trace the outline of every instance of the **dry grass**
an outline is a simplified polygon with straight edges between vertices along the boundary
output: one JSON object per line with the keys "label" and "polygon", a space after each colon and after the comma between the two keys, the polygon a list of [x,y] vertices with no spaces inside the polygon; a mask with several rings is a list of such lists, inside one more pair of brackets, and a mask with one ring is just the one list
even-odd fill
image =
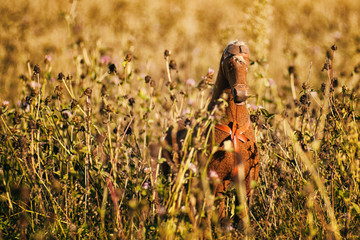
{"label": "dry grass", "polygon": [[[176,1],[62,1],[50,2],[41,0],[27,1],[5,1],[1,5],[0,64],[0,189],[0,237],[5,239],[28,238],[59,238],[194,239],[199,237],[231,239],[248,237],[289,239],[308,238],[359,238],[360,211],[359,114],[358,102],[360,62],[359,3],[355,1],[252,1]],[[211,68],[217,70],[221,52],[228,42],[239,38],[249,44],[252,62],[248,82],[253,96],[248,102],[261,152],[261,171],[250,210],[250,229],[245,230],[231,223],[242,206],[236,206],[234,187],[227,193],[228,223],[225,227],[217,223],[215,199],[209,188],[215,179],[209,178],[195,155],[206,150],[201,138],[192,140],[184,151],[183,164],[175,167],[178,173],[168,178],[161,175],[153,179],[149,144],[158,142],[169,126],[182,116],[190,117],[205,127],[214,124],[219,117],[205,111],[211,87],[205,84],[195,87],[205,78],[211,81]],[[159,193],[163,206],[160,214],[155,212],[154,193]],[[167,64],[172,60],[170,74],[173,84],[168,84]],[[171,50],[170,58],[164,59],[164,49]]]}

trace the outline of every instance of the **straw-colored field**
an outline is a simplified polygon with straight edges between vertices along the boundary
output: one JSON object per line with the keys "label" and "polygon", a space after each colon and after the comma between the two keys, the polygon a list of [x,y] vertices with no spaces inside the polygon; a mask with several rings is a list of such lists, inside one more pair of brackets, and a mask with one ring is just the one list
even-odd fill
{"label": "straw-colored field", "polygon": [[[360,133],[358,100],[360,83],[360,2],[351,0],[305,1],[286,0],[178,1],[123,0],[89,1],[4,0],[0,6],[0,239],[155,239],[242,239],[246,237],[264,239],[358,239],[360,235]],[[160,173],[154,180],[150,144],[159,144],[167,129],[183,116],[210,127],[222,116],[218,111],[214,116],[206,111],[212,86],[217,74],[222,52],[229,42],[237,39],[247,42],[251,53],[248,80],[251,95],[248,104],[260,151],[261,161],[259,182],[253,184],[255,190],[247,216],[250,222],[240,223],[237,217],[244,206],[237,206],[235,185],[226,193],[227,213],[226,224],[219,224],[217,217],[217,200],[210,189],[216,179],[211,178],[195,156],[207,149],[201,138],[190,144],[183,157],[192,164],[176,166],[172,176],[166,178]],[[154,195],[159,194],[163,208],[155,212]],[[164,50],[170,50],[170,57],[164,58]],[[157,167],[165,160],[159,156]]]}

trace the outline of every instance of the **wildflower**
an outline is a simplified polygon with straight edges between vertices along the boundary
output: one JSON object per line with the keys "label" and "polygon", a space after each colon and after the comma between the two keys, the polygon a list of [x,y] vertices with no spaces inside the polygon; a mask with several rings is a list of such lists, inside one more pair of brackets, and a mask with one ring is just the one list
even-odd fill
{"label": "wildflower", "polygon": [[195,173],[197,172],[197,168],[195,164],[191,163],[189,163],[188,168]]}
{"label": "wildflower", "polygon": [[207,75],[212,78],[215,72],[215,70],[211,68],[208,68],[208,72]]}
{"label": "wildflower", "polygon": [[100,64],[103,65],[108,65],[109,64],[111,59],[110,58],[109,56],[105,55],[101,57],[100,60]]}
{"label": "wildflower", "polygon": [[120,83],[119,78],[116,76],[110,81],[116,85],[119,85]]}
{"label": "wildflower", "polygon": [[30,88],[34,89],[37,88],[41,88],[41,84],[35,81],[32,81],[28,83],[30,87]]}
{"label": "wildflower", "polygon": [[216,171],[214,170],[210,170],[209,173],[209,178],[213,180],[215,179],[216,181],[219,177]]}
{"label": "wildflower", "polygon": [[269,84],[271,87],[275,82],[271,77],[269,80],[268,78]]}
{"label": "wildflower", "polygon": [[9,105],[9,101],[5,100],[2,102],[2,106],[5,107],[7,107]]}
{"label": "wildflower", "polygon": [[146,174],[150,174],[151,171],[149,167],[145,167],[144,170],[145,175]]}
{"label": "wildflower", "polygon": [[195,86],[195,80],[191,78],[189,78],[188,80],[187,78],[186,85],[191,86]]}
{"label": "wildflower", "polygon": [[189,104],[190,106],[194,104],[195,100],[193,98],[189,98],[188,102],[188,106]]}
{"label": "wildflower", "polygon": [[190,112],[189,108],[187,108],[182,111],[182,115],[190,114]]}
{"label": "wildflower", "polygon": [[149,189],[150,185],[148,182],[144,182],[144,185],[143,183],[142,188],[146,190]]}
{"label": "wildflower", "polygon": [[248,107],[249,107],[253,110],[255,110],[253,111],[257,110],[257,106],[254,104],[249,104]]}
{"label": "wildflower", "polygon": [[165,207],[163,206],[159,206],[161,207],[157,208],[157,213],[160,215],[165,215],[167,211]]}
{"label": "wildflower", "polygon": [[44,63],[46,64],[51,62],[52,60],[51,56],[49,55],[45,55],[44,59]]}

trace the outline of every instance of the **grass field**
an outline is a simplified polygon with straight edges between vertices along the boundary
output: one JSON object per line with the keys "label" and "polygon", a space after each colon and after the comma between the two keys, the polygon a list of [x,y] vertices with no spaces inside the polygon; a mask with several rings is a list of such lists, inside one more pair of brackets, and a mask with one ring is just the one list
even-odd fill
{"label": "grass field", "polygon": [[[348,0],[308,1],[281,0],[227,1],[168,1],[132,0],[86,1],[6,0],[0,5],[0,165],[0,238],[7,239],[196,239],[204,237],[208,239],[360,239],[360,209],[360,115],[358,103],[360,82],[360,2]],[[236,206],[237,185],[226,193],[227,218],[222,227],[217,218],[217,200],[210,189],[217,179],[208,175],[197,156],[207,150],[203,138],[194,139],[184,151],[182,164],[174,167],[172,176],[164,177],[158,168],[163,159],[148,145],[160,143],[167,129],[185,116],[206,127],[215,124],[221,117],[221,111],[209,114],[206,110],[222,52],[228,43],[236,38],[248,44],[251,53],[248,80],[251,95],[248,104],[260,151],[261,161],[259,182],[253,183],[255,189],[248,213],[249,222],[240,227],[232,222],[245,206]],[[156,211],[154,200],[156,192],[160,196],[162,207]]]}

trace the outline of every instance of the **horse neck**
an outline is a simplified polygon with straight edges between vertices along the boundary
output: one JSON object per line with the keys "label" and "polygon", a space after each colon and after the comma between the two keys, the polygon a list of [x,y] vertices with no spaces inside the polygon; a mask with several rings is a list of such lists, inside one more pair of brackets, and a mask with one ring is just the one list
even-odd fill
{"label": "horse neck", "polygon": [[223,119],[223,123],[227,125],[231,122],[235,122],[236,121],[240,126],[244,125],[248,122],[249,118],[248,110],[247,109],[245,104],[241,105],[236,105],[235,103],[231,94],[231,90],[229,89],[225,89],[224,91],[229,95],[228,102],[227,100],[228,105],[225,110],[225,111],[227,118]]}

